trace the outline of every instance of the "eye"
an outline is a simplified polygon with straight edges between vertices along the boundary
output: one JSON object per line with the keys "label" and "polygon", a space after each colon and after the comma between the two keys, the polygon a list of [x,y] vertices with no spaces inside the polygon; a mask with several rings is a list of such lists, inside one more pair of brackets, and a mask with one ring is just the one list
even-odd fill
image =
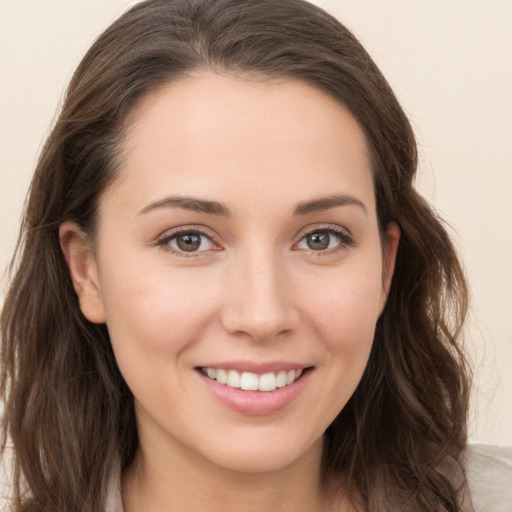
{"label": "eye", "polygon": [[198,231],[188,230],[173,233],[164,237],[158,242],[160,246],[177,253],[196,253],[210,250],[214,247],[214,243],[210,237],[205,234]]}
{"label": "eye", "polygon": [[301,239],[297,245],[297,248],[304,249],[316,252],[339,248],[353,244],[353,239],[346,234],[333,229],[317,229],[308,233]]}

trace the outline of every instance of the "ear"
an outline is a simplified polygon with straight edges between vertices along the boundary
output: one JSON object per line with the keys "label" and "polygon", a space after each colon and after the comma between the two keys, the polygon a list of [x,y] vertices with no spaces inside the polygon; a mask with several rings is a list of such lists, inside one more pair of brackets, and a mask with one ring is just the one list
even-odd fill
{"label": "ear", "polygon": [[81,310],[85,317],[90,321],[96,323],[104,323],[106,318],[101,291],[100,283],[96,259],[92,247],[92,245],[87,236],[79,227],[75,222],[67,221],[60,225],[59,231],[60,245],[67,263],[74,288],[78,296]]}
{"label": "ear", "polygon": [[382,291],[379,315],[383,312],[387,299],[391,285],[395,267],[396,259],[401,232],[399,227],[395,222],[391,222],[388,226],[386,232],[383,242],[383,262],[382,285]]}

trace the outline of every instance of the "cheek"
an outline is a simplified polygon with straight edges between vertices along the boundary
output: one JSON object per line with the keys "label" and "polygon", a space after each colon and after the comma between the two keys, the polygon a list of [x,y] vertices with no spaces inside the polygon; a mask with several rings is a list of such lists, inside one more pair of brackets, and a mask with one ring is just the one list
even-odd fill
{"label": "cheek", "polygon": [[127,274],[118,266],[118,271],[108,272],[108,280],[103,280],[102,292],[107,318],[107,324],[114,349],[121,365],[121,359],[135,358],[154,359],[157,364],[161,356],[172,355],[177,356],[189,343],[203,333],[215,313],[214,309],[216,302],[213,288],[204,286],[205,281],[201,276],[187,271],[173,272],[161,267],[146,268],[136,277],[126,278]]}
{"label": "cheek", "polygon": [[170,400],[168,390],[179,389],[190,365],[190,358],[187,358],[188,351],[202,336],[206,336],[211,321],[213,305],[217,302],[210,299],[206,293],[200,294],[201,285],[194,279],[173,275],[172,281],[169,273],[161,269],[150,271],[146,270],[144,277],[135,279],[126,279],[123,273],[104,286],[108,329],[115,357],[121,373],[138,401],[149,410],[157,410],[161,404]]}
{"label": "cheek", "polygon": [[321,286],[310,286],[307,293],[311,298],[307,309],[309,318],[329,349],[335,351],[340,350],[349,354],[357,354],[362,351],[366,352],[373,340],[375,325],[379,316],[382,293],[381,273],[376,265],[371,267],[358,269],[350,268],[340,272]]}
{"label": "cheek", "polygon": [[310,330],[309,335],[316,343],[315,350],[318,357],[318,369],[322,379],[323,391],[311,411],[316,413],[322,420],[321,424],[325,429],[345,406],[356,389],[365,370],[373,343],[375,327],[379,314],[379,306],[382,287],[379,265],[367,267],[348,266],[344,269],[337,269],[330,279],[314,286],[310,284],[304,290],[310,297],[308,308],[303,308],[303,313]]}

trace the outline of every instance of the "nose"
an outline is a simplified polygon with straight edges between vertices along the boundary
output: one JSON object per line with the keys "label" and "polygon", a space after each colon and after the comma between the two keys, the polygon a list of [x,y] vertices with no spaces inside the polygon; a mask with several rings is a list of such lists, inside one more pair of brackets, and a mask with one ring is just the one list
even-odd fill
{"label": "nose", "polygon": [[300,319],[298,312],[294,304],[294,293],[286,272],[276,256],[262,252],[241,255],[237,262],[230,268],[230,276],[227,280],[226,292],[227,296],[222,309],[221,319],[223,326],[230,334],[258,341],[269,341],[292,333],[298,326]]}

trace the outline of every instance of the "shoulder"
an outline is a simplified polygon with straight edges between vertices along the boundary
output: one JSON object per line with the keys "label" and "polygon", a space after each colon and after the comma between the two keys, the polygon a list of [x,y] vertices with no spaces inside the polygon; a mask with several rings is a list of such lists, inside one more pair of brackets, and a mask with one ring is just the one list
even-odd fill
{"label": "shoulder", "polygon": [[478,444],[469,444],[466,449],[463,456],[463,462],[466,479],[470,490],[471,498],[475,512],[512,512],[512,447]]}
{"label": "shoulder", "polygon": [[123,512],[123,507],[121,491],[121,476],[120,465],[115,465],[116,469],[112,472],[110,480],[108,487],[106,500],[105,505],[105,512]]}
{"label": "shoulder", "polygon": [[11,492],[11,466],[12,462],[11,460],[12,456],[10,447],[6,447],[4,452],[0,456],[0,511],[8,510],[10,502]]}

